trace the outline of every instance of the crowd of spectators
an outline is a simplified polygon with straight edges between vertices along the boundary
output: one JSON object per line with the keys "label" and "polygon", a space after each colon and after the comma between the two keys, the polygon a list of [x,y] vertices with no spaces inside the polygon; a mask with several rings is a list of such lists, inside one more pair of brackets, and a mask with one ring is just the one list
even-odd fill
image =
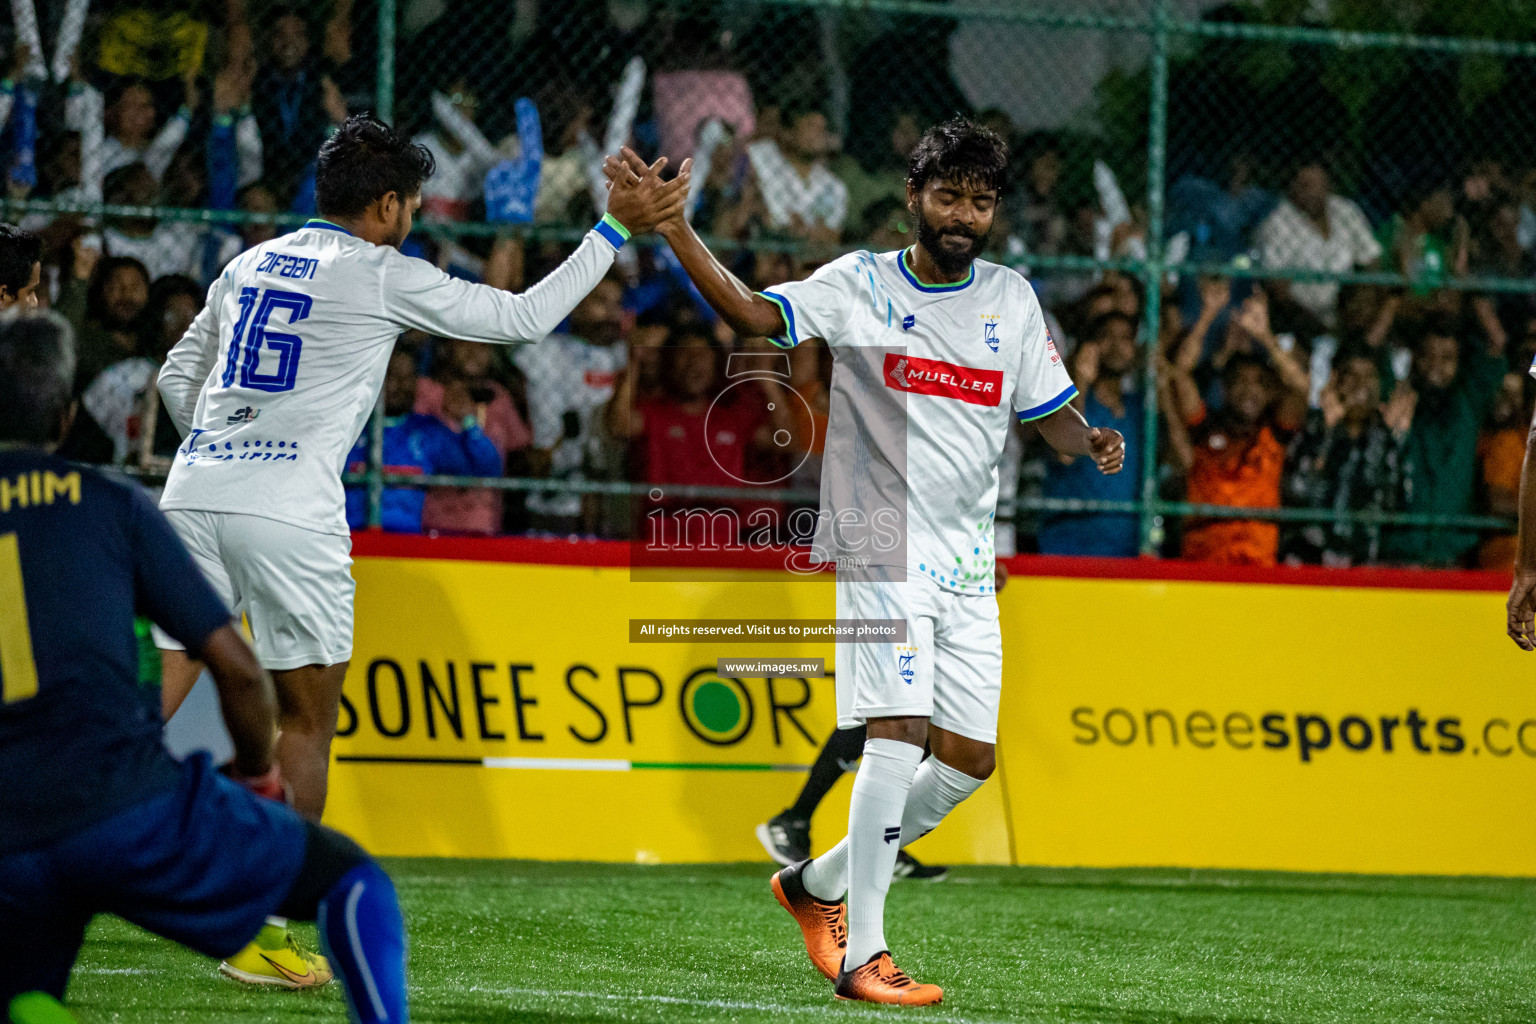
{"label": "crowd of spectators", "polygon": [[[1531,179],[1488,159],[1401,186],[1396,210],[1374,221],[1338,187],[1326,155],[1261,169],[1240,153],[1208,176],[1184,175],[1167,190],[1168,253],[1234,273],[1166,279],[1159,330],[1148,332],[1141,281],[1120,271],[1050,270],[1051,256],[1145,256],[1146,208],[1128,200],[1107,163],[1074,169],[1061,138],[1017,131],[1001,110],[973,112],[1013,143],[1015,183],[990,238],[990,256],[1030,276],[1090,421],[1124,433],[1129,457],[1119,477],[1100,477],[1087,460],[1061,460],[1023,426],[1009,444],[1004,494],[1123,503],[1140,499],[1144,459],[1155,454],[1159,496],[1201,505],[1360,513],[1512,514],[1533,400],[1536,308],[1526,296],[1451,289],[1448,278],[1536,274],[1536,226]],[[755,289],[805,276],[842,247],[902,248],[916,237],[904,192],[905,158],[932,113],[887,97],[852,126],[812,62],[785,87],[768,89],[727,33],[706,19],[654,19],[639,28],[598,13],[605,71],[578,76],[558,55],[579,20],[559,5],[520,4],[503,62],[523,78],[484,74],[441,54],[473,43],[476,20],[424,0],[404,5],[403,114],[438,162],[409,251],[461,276],[520,291],[569,252],[569,244],[430,230],[431,221],[587,227],[601,208],[600,154],[621,142],[696,167],[690,217],[715,238],[751,243],[721,252]],[[664,248],[635,247],[551,337],[511,350],[448,338],[402,337],[387,378],[384,464],[393,472],[549,479],[560,489],[388,488],[385,529],[489,534],[524,530],[634,537],[679,488],[817,487],[832,357],[818,342],[778,356],[760,339],[737,339],[711,314]],[[1,138],[10,197],[253,212],[313,212],[313,156],[332,125],[371,102],[352,0],[247,10],[247,0],[175,5],[36,0],[18,0],[9,76],[0,86]],[[145,209],[132,216],[30,215],[24,223],[44,236],[42,295],[78,328],[82,412],[64,450],[72,457],[162,470],[180,442],[153,389],[154,371],[198,311],[207,285],[231,258],[281,230],[267,223],[224,225],[158,217]],[[1237,519],[1213,509],[1164,522],[1154,539],[1164,555],[1224,563],[1510,565],[1513,545],[1506,534],[1365,522]],[[1139,516],[1120,507],[1078,510],[1014,515],[1018,549],[1129,557],[1141,548]],[[777,524],[780,539],[801,497],[691,499]],[[1341,284],[1297,272],[1401,272],[1409,287]],[[360,489],[348,501],[355,526],[367,511]],[[1158,437],[1144,436],[1151,402],[1157,404]],[[744,357],[770,368],[740,381]],[[1157,394],[1144,391],[1148,361],[1156,362]],[[610,484],[640,483],[629,500]],[[350,464],[367,464],[365,437]]]}

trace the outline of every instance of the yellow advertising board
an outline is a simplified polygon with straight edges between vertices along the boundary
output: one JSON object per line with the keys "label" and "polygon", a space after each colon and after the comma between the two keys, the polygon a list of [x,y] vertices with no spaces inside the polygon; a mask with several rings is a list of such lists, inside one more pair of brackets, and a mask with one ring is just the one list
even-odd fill
{"label": "yellow advertising board", "polygon": [[[1502,599],[1497,591],[1015,575],[1000,597],[1005,673],[998,774],[914,852],[951,863],[1198,866],[1370,872],[1536,874],[1536,669],[1501,635]],[[790,803],[834,721],[833,678],[719,678],[719,657],[834,657],[831,642],[630,643],[630,619],[832,619],[833,585],[771,572],[694,573],[701,582],[637,582],[620,566],[359,556],[356,646],[345,689],[327,819],[381,854],[668,862],[762,859],[751,829]],[[849,796],[846,782],[824,804],[812,828],[818,849],[840,838]]]}
{"label": "yellow advertising board", "polygon": [[1501,592],[1079,579],[1032,579],[1003,593],[1005,661],[1004,731],[1016,855],[1022,864],[1210,866],[1356,872],[1536,875],[1536,663],[1504,637]]}

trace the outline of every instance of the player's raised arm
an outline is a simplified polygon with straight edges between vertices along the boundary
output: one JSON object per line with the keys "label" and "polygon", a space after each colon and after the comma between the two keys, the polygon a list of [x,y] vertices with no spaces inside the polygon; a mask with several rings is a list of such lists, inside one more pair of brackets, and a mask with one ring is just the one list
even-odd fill
{"label": "player's raised arm", "polygon": [[445,336],[490,343],[534,342],[551,332],[608,272],[620,247],[634,234],[649,232],[662,220],[680,215],[687,198],[688,180],[687,168],[677,177],[664,183],[659,175],[666,162],[662,157],[642,175],[631,176],[612,185],[607,212],[570,257],[535,286],[520,295],[450,277],[425,262],[402,257],[390,259],[386,265],[382,299],[386,313],[401,325]]}
{"label": "player's raised arm", "polygon": [[[706,300],[737,334],[746,337],[776,337],[787,333],[783,313],[774,302],[754,292],[718,261],[688,223],[681,209],[676,214],[658,223],[656,229],[668,242],[685,270]],[[621,159],[609,157],[603,171],[616,186],[622,183],[637,181],[644,165],[634,153],[626,148]]]}

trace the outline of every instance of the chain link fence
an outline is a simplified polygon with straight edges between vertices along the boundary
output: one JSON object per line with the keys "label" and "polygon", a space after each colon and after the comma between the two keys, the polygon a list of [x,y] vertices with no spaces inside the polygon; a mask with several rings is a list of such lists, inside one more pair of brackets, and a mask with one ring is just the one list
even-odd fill
{"label": "chain link fence", "polygon": [[[843,250],[900,248],[916,238],[902,187],[906,155],[926,125],[961,111],[1005,134],[1014,152],[1015,184],[989,241],[990,256],[1030,276],[1094,420],[1116,424],[1136,451],[1123,479],[1105,482],[1059,460],[1025,430],[1009,444],[1002,507],[1022,550],[1180,555],[1218,560],[1503,565],[1533,391],[1524,371],[1536,356],[1536,124],[1536,4],[1301,2],[910,0],[500,0],[342,0],[293,8],[246,0],[169,4],[14,0],[9,122],[10,213],[48,232],[53,295],[76,300],[93,329],[115,330],[101,269],[76,243],[142,259],[154,280],[175,272],[202,282],[227,255],[305,217],[310,160],[328,125],[347,110],[373,109],[415,135],[439,161],[410,250],[456,273],[520,290],[547,273],[599,214],[601,155],[629,142],[648,158],[696,161],[692,221],[754,288],[802,276]],[[757,351],[716,326],[663,247],[640,244],[551,341],[508,355],[445,339],[406,338],[390,415],[411,407],[453,424],[471,415],[490,446],[432,466],[399,462],[383,415],[353,457],[356,516],[387,527],[396,491],[432,486],[415,528],[635,533],[650,494],[815,505],[815,444],[757,445],[765,417],[739,416],[740,465],[697,458],[701,434],[682,413],[689,375],[728,388],[733,359]],[[815,352],[787,366],[815,431],[830,360]],[[687,435],[679,446],[652,435],[658,422]]]}

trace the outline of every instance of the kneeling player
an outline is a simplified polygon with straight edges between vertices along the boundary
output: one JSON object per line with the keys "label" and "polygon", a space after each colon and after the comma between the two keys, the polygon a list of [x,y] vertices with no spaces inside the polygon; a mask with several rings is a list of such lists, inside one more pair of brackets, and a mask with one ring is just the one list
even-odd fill
{"label": "kneeling player", "polygon": [[[380,867],[349,838],[303,819],[276,800],[283,788],[272,758],[277,707],[274,687],[163,516],[142,491],[50,455],[72,418],[73,343],[68,325],[53,314],[28,314],[0,323],[0,776],[9,781],[0,791],[0,1008],[27,992],[61,998],[87,926],[95,913],[112,913],[210,956],[227,957],[253,939],[268,914],[315,920],[358,1021],[406,1021],[403,926],[393,886]],[[236,753],[236,782],[213,771],[205,755],[177,763],[163,748],[157,695],[138,690],[135,606],[210,666]],[[12,1012],[24,1017],[40,995],[23,996]]]}

